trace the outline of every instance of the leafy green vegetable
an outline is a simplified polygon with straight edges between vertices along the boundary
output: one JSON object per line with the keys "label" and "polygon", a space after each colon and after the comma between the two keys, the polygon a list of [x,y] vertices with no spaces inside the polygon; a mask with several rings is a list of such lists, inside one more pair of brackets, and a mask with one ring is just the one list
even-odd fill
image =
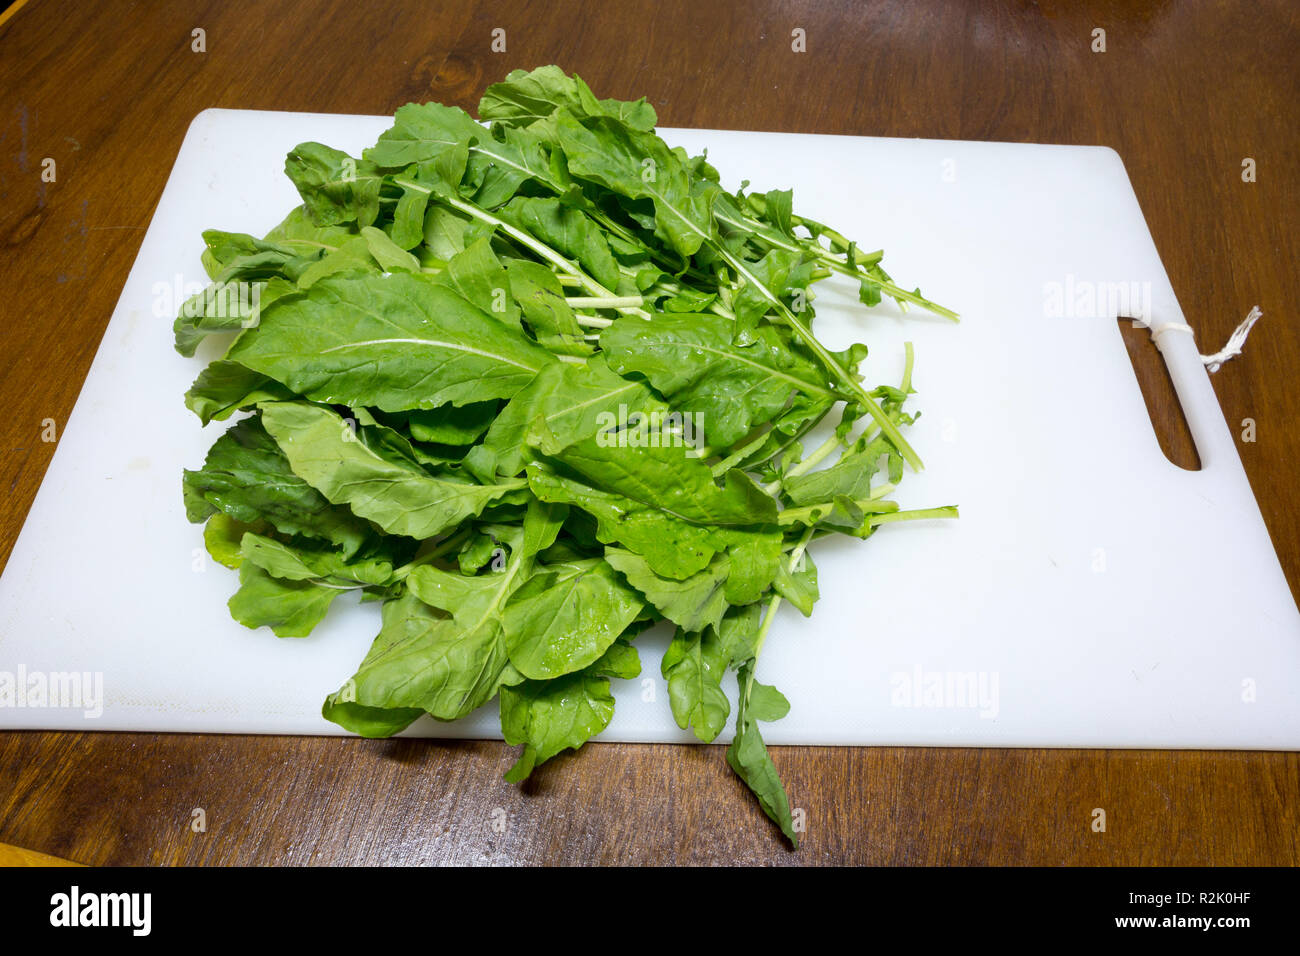
{"label": "leafy green vegetable", "polygon": [[196,414],[205,425],[214,420],[226,420],[236,411],[253,406],[262,401],[290,400],[295,397],[293,392],[272,379],[232,361],[220,360],[211,363],[203,370],[185,397],[187,407]]}
{"label": "leafy green vegetable", "polygon": [[718,627],[728,606],[725,596],[725,587],[731,563],[725,554],[715,558],[708,566],[683,580],[657,576],[644,558],[631,552],[609,547],[605,551],[605,561],[623,574],[632,585],[666,618],[687,632],[698,632],[709,626]]}
{"label": "leafy green vegetable", "polygon": [[323,618],[333,600],[345,589],[308,580],[297,580],[276,577],[253,562],[246,560],[239,565],[240,587],[229,601],[230,615],[247,627],[269,626],[278,637],[306,637]]}
{"label": "leafy green vegetable", "polygon": [[605,728],[613,717],[615,701],[610,691],[609,679],[580,672],[541,682],[528,681],[515,687],[505,686],[500,689],[500,715],[504,738],[510,744],[523,744],[525,749],[506,775],[508,782],[519,782],[527,778],[534,768],[565,749],[578,747]]}
{"label": "leafy green vegetable", "polygon": [[526,126],[550,116],[561,106],[583,115],[611,115],[634,129],[648,131],[653,129],[657,122],[656,112],[643,98],[632,103],[610,99],[598,101],[580,77],[567,75],[557,66],[549,65],[530,71],[513,70],[504,81],[490,86],[479,104],[479,114],[482,119],[497,121],[497,125],[508,127]]}
{"label": "leafy green vegetable", "polygon": [[317,143],[304,143],[295,148],[286,158],[285,173],[298,189],[314,222],[321,226],[355,222],[360,226],[370,226],[379,216],[379,201],[382,179],[372,162],[354,160],[345,153]]}
{"label": "leafy green vegetable", "polygon": [[[616,705],[611,681],[641,674],[635,636],[660,622],[676,629],[660,665],[675,722],[711,742],[735,719],[727,760],[793,845],[800,827],[758,726],[789,711],[784,695],[756,679],[759,655],[783,601],[810,615],[819,591],[808,545],[829,533],[868,538],[882,523],[956,516],[955,508],[903,510],[889,496],[917,456],[904,439],[913,355],[908,345],[901,385],[863,386],[860,343],[833,353],[812,336],[814,284],[836,275],[870,305],[887,296],[955,319],[954,313],[896,285],[874,253],[796,211],[791,190],[727,193],[716,168],[660,140],[650,104],[597,98],[582,80],[550,65],[489,86],[475,120],[463,110],[432,103],[403,105],[377,143],[358,158],[314,142],[295,147],[284,168],[303,200],[266,236],[206,231],[201,262],[213,284],[183,305],[173,327],[177,351],[189,357],[206,337],[226,333],[226,353],[199,373],[184,402],[203,423],[236,419],[182,484],[185,506],[214,560],[240,573],[231,616],[285,638],[308,635],[341,593],[382,604],[380,630],[354,675],[323,701],[322,716],[361,736],[390,737],[423,716],[452,722],[497,699],[504,739],[524,748],[506,778],[518,782],[557,753],[579,746],[609,726]],[[824,443],[806,453],[801,442],[838,407],[840,420]],[[724,677],[735,672],[734,708]]]}
{"label": "leafy green vegetable", "polygon": [[295,581],[315,581],[327,586],[348,589],[353,587],[385,585],[392,580],[394,570],[392,561],[377,555],[354,556],[346,560],[337,552],[329,549],[285,542],[253,532],[245,532],[240,541],[240,562],[254,564],[276,578]]}
{"label": "leafy green vegetable", "polygon": [[491,426],[498,414],[498,402],[488,401],[459,406],[447,405],[428,410],[415,410],[405,413],[406,425],[412,439],[423,442],[451,445],[471,445]]}
{"label": "leafy green vegetable", "polygon": [[664,511],[645,506],[634,500],[551,472],[530,464],[528,475],[529,488],[540,500],[571,505],[591,515],[596,521],[596,539],[605,544],[621,545],[643,557],[656,574],[681,580],[697,572],[707,565],[715,553],[742,539],[747,531],[710,527],[693,524]]}
{"label": "leafy green vegetable", "polygon": [[229,568],[238,570],[242,562],[241,544],[243,536],[249,532],[256,533],[265,530],[265,523],[261,521],[251,524],[244,524],[233,519],[221,512],[216,512],[209,517],[204,529],[205,546],[210,556],[219,563]]}
{"label": "leafy green vegetable", "polygon": [[679,627],[662,660],[661,671],[667,681],[671,707],[678,725],[684,729],[690,726],[702,741],[710,742],[724,729],[730,712],[730,703],[720,683],[731,662],[714,628],[689,634]]}
{"label": "leafy green vegetable", "polygon": [[635,620],[644,605],[638,594],[622,583],[608,562],[596,558],[559,565],[538,566],[530,579],[512,596],[503,617],[511,663],[528,679],[547,679],[563,676],[595,662]]}
{"label": "leafy green vegetable", "polygon": [[346,505],[354,514],[372,521],[387,532],[422,539],[433,538],[472,515],[478,515],[490,504],[526,484],[521,478],[484,485],[430,473],[415,461],[396,457],[391,450],[372,443],[364,427],[354,432],[347,422],[331,409],[303,402],[275,402],[262,405],[262,424],[284,451],[292,470],[336,505]]}
{"label": "leafy green vegetable", "polygon": [[508,657],[499,630],[489,613],[498,592],[484,586],[471,596],[459,620],[439,613],[412,589],[383,605],[383,627],[351,682],[351,702],[374,709],[416,709],[442,720],[455,720],[468,714],[494,696]]}
{"label": "leafy green vegetable", "polygon": [[551,354],[447,286],[410,273],[324,278],[312,287],[311,294],[284,301],[265,313],[259,326],[247,330],[233,345],[227,357],[284,384],[310,400],[339,404],[373,406],[389,412],[510,397],[526,385],[542,367],[555,361]]}
{"label": "leafy green vegetable", "polygon": [[818,366],[791,347],[774,327],[758,329],[752,346],[742,348],[732,343],[735,322],[714,314],[679,313],[659,316],[652,324],[633,318],[621,318],[601,334],[600,345],[611,368],[623,376],[634,372],[645,377],[675,408],[704,417],[710,442],[728,447],[783,410],[795,391],[812,397],[833,398],[833,390],[821,382]]}
{"label": "leafy green vegetable", "polygon": [[513,476],[521,472],[530,456],[529,439],[534,436],[542,450],[560,451],[579,439],[601,432],[604,418],[616,420],[619,407],[648,411],[664,407],[653,398],[650,389],[642,383],[625,379],[611,372],[602,357],[595,356],[581,365],[558,363],[544,369],[508,403],[491,425],[482,444],[466,454],[466,465],[484,477],[494,473]]}
{"label": "leafy green vegetable", "polygon": [[216,441],[201,470],[184,472],[183,492],[189,520],[202,522],[218,511],[237,521],[249,524],[263,520],[285,535],[303,535],[329,540],[347,554],[355,552],[371,532],[369,524],[348,510],[334,505],[292,470],[284,453],[263,427],[258,417],[240,421]]}
{"label": "leafy green vegetable", "polygon": [[759,720],[768,721],[780,719],[789,711],[789,703],[776,689],[753,680],[754,661],[743,664],[738,673],[738,680],[742,688],[737,710],[736,733],[726,755],[729,764],[756,795],[765,813],[773,820],[797,849],[799,840],[784,787],[763,741],[757,725]]}

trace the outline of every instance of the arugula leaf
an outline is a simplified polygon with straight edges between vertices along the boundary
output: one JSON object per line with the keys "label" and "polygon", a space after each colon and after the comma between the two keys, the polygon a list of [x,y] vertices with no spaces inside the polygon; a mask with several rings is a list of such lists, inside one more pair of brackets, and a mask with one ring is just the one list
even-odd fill
{"label": "arugula leaf", "polygon": [[[467,241],[472,242],[476,237],[476,228],[471,220],[456,211],[441,205],[434,204],[427,207],[423,224],[423,244],[419,250],[431,264],[443,265],[466,247]],[[419,193],[427,198],[428,194],[408,186],[403,190]]]}
{"label": "arugula leaf", "polygon": [[726,753],[728,763],[756,795],[764,812],[777,824],[797,850],[799,842],[786,792],[758,728],[758,720],[772,721],[785,716],[789,709],[788,701],[774,688],[752,681],[753,663],[741,666],[738,677],[742,687],[748,685],[748,690],[742,691],[737,711],[736,734]]}
{"label": "arugula leaf", "polygon": [[728,604],[724,593],[731,562],[725,554],[717,557],[705,568],[681,581],[657,575],[644,557],[629,551],[606,547],[605,561],[625,576],[630,584],[635,588],[668,619],[687,632],[701,631],[706,627],[719,627]]}
{"label": "arugula leaf", "polygon": [[434,170],[440,179],[453,186],[460,183],[468,157],[468,145],[473,140],[487,134],[464,110],[435,103],[418,104],[410,103],[396,110],[394,126],[381,135],[377,144],[364,152],[365,159],[379,167],[390,169],[402,169],[410,165],[419,165],[423,174]]}
{"label": "arugula leaf", "polygon": [[185,396],[185,405],[198,416],[204,425],[214,420],[225,420],[236,411],[249,408],[263,401],[291,400],[295,397],[292,391],[267,376],[249,369],[236,362],[222,359],[212,362],[203,370]]}
{"label": "arugula leaf", "polygon": [[534,336],[539,343],[557,355],[586,356],[594,353],[594,347],[585,341],[584,332],[565,296],[558,277],[544,265],[526,260],[511,259],[507,264],[511,293],[519,304]]}
{"label": "arugula leaf", "polygon": [[806,287],[808,281],[807,272],[797,278],[796,271],[801,262],[801,254],[782,249],[771,249],[758,261],[746,263],[748,275],[733,298],[732,306],[736,317],[734,336],[737,344],[743,346],[752,345],[756,340],[756,333],[759,322],[771,307],[768,291],[784,296],[795,289]]}
{"label": "arugula leaf", "polygon": [[296,546],[253,532],[247,532],[241,537],[239,550],[242,561],[254,564],[276,578],[295,581],[314,581],[344,589],[365,586],[381,586],[390,583],[394,576],[394,569],[391,561],[379,556],[354,556],[347,558],[336,550]]}
{"label": "arugula leaf", "polygon": [[357,160],[340,151],[318,143],[308,142],[295,147],[286,158],[285,172],[298,190],[314,222],[321,227],[354,222],[361,226],[373,225],[379,213],[379,200],[382,178],[374,164],[365,160]]}
{"label": "arugula leaf", "polygon": [[462,574],[472,576],[489,564],[490,561],[502,559],[506,552],[495,537],[487,533],[475,533],[462,546],[457,556],[457,563]]}
{"label": "arugula leaf", "polygon": [[418,272],[420,267],[418,259],[398,246],[386,233],[372,226],[362,227],[360,234],[345,241],[335,250],[329,252],[306,268],[298,278],[298,288],[306,290],[325,276],[354,273],[378,274],[390,271]]}
{"label": "arugula leaf", "polygon": [[[176,351],[188,357],[193,356],[199,343],[212,334],[238,331],[256,326],[265,310],[274,302],[298,294],[299,288],[277,274],[264,282],[259,275],[250,279],[237,275],[227,278],[223,277],[184,302],[173,325]],[[292,264],[285,266],[286,272],[301,266],[308,269],[307,260],[294,259]]]}
{"label": "arugula leaf", "polygon": [[511,328],[520,329],[520,307],[509,292],[510,282],[504,267],[491,251],[489,238],[484,237],[474,241],[449,261],[447,269],[433,281],[451,288],[467,302]]}
{"label": "arugula leaf", "polygon": [[527,470],[527,479],[531,490],[540,500],[571,505],[592,516],[597,522],[596,537],[602,543],[619,545],[643,557],[656,575],[681,580],[698,572],[709,564],[714,555],[754,533],[751,529],[712,527],[690,523],[662,509],[646,505],[626,496],[605,491],[583,482],[554,472],[539,463],[531,463]]}
{"label": "arugula leaf", "polygon": [[620,319],[600,334],[601,348],[612,369],[622,375],[638,372],[679,409],[698,416],[708,443],[726,448],[783,410],[795,392],[823,399],[834,397],[816,365],[789,347],[773,327],[756,330],[754,347],[742,348],[733,344],[734,322],[717,315],[690,313],[660,315],[650,324],[632,317]]}
{"label": "arugula leaf", "polygon": [[794,239],[792,198],[793,194],[792,190],[770,190],[765,195],[765,208],[766,218],[787,238]]}
{"label": "arugula leaf", "polygon": [[644,97],[636,101],[597,100],[580,77],[566,75],[558,66],[548,65],[531,71],[517,70],[511,72],[504,81],[490,85],[480,101],[478,109],[480,117],[509,127],[528,126],[540,119],[545,119],[562,106],[582,115],[609,115],[621,120],[633,129],[651,131],[658,121],[655,111]]}
{"label": "arugula leaf", "polygon": [[307,637],[325,615],[334,599],[346,589],[309,580],[297,580],[275,577],[253,562],[246,560],[239,566],[240,586],[228,603],[233,618],[249,628],[269,626],[278,637]]}
{"label": "arugula leaf", "polygon": [[532,577],[511,596],[503,617],[511,663],[528,679],[548,679],[571,673],[595,662],[634,621],[644,605],[637,593],[625,585],[610,565],[598,557],[566,564],[539,566]]}
{"label": "arugula leaf", "polygon": [[303,402],[278,402],[262,405],[262,423],[284,452],[294,472],[336,505],[346,505],[354,514],[372,521],[388,532],[418,539],[432,538],[484,509],[512,491],[525,487],[523,479],[505,480],[487,486],[431,474],[414,461],[382,453],[361,434],[354,433],[345,420],[331,409]]}
{"label": "arugula leaf", "polygon": [[482,445],[467,455],[466,465],[482,478],[495,474],[514,476],[522,471],[530,455],[529,440],[534,437],[542,448],[557,451],[595,434],[605,425],[618,422],[620,408],[647,412],[664,409],[662,404],[654,401],[650,389],[643,383],[625,379],[610,371],[603,358],[595,356],[582,365],[557,363],[541,370],[535,379],[518,392],[502,410],[488,431]]}
{"label": "arugula leaf", "polygon": [[[525,182],[536,180],[559,191],[563,177],[559,168],[555,166],[543,140],[532,131],[507,127],[497,127],[489,137],[479,137],[469,146],[469,159],[466,172],[466,182],[478,186],[473,193],[474,204],[486,209],[495,209],[514,196]],[[462,193],[469,194],[463,184]]]}
{"label": "arugula leaf", "polygon": [[505,775],[507,782],[516,783],[526,779],[536,767],[565,749],[577,748],[608,726],[614,712],[614,701],[607,678],[579,672],[543,682],[526,681],[516,686],[503,686],[500,691],[500,718],[505,742],[515,745],[524,744],[524,752]]}
{"label": "arugula leaf", "polygon": [[[553,543],[563,520],[563,511],[532,502],[522,525],[507,536],[512,556],[502,570],[474,577],[446,572],[428,564],[417,565],[407,575],[408,592],[384,604],[383,626],[361,666],[348,685],[350,703],[368,708],[421,710],[440,720],[458,720],[488,701],[512,677],[501,614],[511,594],[529,577],[535,555]],[[340,717],[354,719],[352,711],[341,711]]]}
{"label": "arugula leaf", "polygon": [[333,277],[316,282],[308,294],[282,303],[233,345],[227,357],[284,384],[298,394],[315,401],[377,407],[388,412],[511,397],[554,359],[549,353],[448,288],[414,275],[395,273],[387,276]]}
{"label": "arugula leaf", "polygon": [[351,732],[368,738],[387,738],[403,731],[424,713],[420,708],[400,708],[370,707],[357,704],[353,698],[356,689],[350,682],[344,688],[328,696],[322,707],[322,716]]}
{"label": "arugula leaf", "polygon": [[593,116],[581,122],[566,108],[555,113],[558,138],[567,160],[569,171],[629,199],[650,199],[655,205],[655,235],[676,252],[685,256],[693,255],[705,241],[716,237],[717,230],[712,215],[712,205],[720,190],[714,182],[692,180],[684,164],[657,136],[631,128],[619,120],[608,116]]}
{"label": "arugula leaf", "polygon": [[323,255],[336,248],[349,237],[347,231],[336,228],[332,234],[343,236],[330,244],[324,242],[308,243],[293,240],[288,237],[259,239],[247,234],[212,230],[203,232],[205,247],[202,259],[211,279],[218,284],[236,279],[253,280],[281,277],[295,282],[302,272]]}
{"label": "arugula leaf", "polygon": [[611,289],[618,286],[620,279],[620,269],[610,249],[609,242],[600,227],[578,209],[551,198],[516,197],[496,213],[503,220],[527,231],[562,254],[577,262],[596,280]]}
{"label": "arugula leaf", "polygon": [[782,486],[793,502],[801,505],[827,500],[840,496],[852,499],[870,498],[871,482],[878,470],[880,459],[890,453],[892,445],[881,436],[847,452],[828,468],[784,479]]}
{"label": "arugula leaf", "polygon": [[345,554],[354,553],[370,535],[370,526],[345,508],[336,507],[293,471],[283,452],[256,417],[236,423],[212,447],[201,470],[184,472],[184,497],[189,521],[202,522],[218,511],[241,523],[251,524],[264,520],[283,533],[321,538],[341,547]]}
{"label": "arugula leaf", "polygon": [[244,534],[248,532],[257,533],[266,529],[263,521],[247,524],[235,520],[221,512],[216,512],[208,518],[204,528],[204,540],[206,549],[211,557],[219,563],[229,568],[237,570],[242,562],[241,543]]}
{"label": "arugula leaf", "polygon": [[661,674],[667,681],[671,708],[678,726],[684,729],[690,727],[702,742],[711,742],[725,727],[730,711],[730,704],[720,684],[730,662],[715,630],[687,634],[679,627],[661,662]]}
{"label": "arugula leaf", "polygon": [[469,445],[476,441],[491,425],[498,413],[498,401],[472,403],[460,406],[446,405],[431,409],[410,411],[402,415],[412,438],[416,441],[449,445]]}
{"label": "arugula leaf", "polygon": [[640,627],[648,626],[649,622],[643,622],[639,626],[634,624],[594,663],[585,669],[587,673],[592,675],[617,677],[621,679],[633,679],[641,674],[641,665],[638,651],[630,642]]}
{"label": "arugula leaf", "polygon": [[621,444],[614,440],[592,437],[580,440],[557,453],[554,458],[577,476],[597,487],[628,498],[682,520],[696,524],[726,527],[776,524],[777,512],[775,501],[745,473],[734,470],[726,472],[722,486],[717,485],[708,466],[687,448],[662,441],[648,445]]}
{"label": "arugula leaf", "polygon": [[772,584],[780,571],[784,540],[779,532],[757,531],[746,536],[729,547],[729,569],[725,591],[726,600],[731,606],[743,606],[758,601]]}
{"label": "arugula leaf", "polygon": [[813,606],[820,596],[817,577],[817,570],[811,555],[805,551],[796,569],[792,570],[783,565],[779,567],[773,585],[775,591],[808,618],[811,614]]}
{"label": "arugula leaf", "polygon": [[264,241],[273,243],[282,248],[297,251],[301,256],[322,255],[338,248],[356,233],[354,225],[320,225],[313,218],[308,205],[304,204],[294,208],[280,223],[266,234]]}
{"label": "arugula leaf", "polygon": [[721,686],[723,676],[729,667],[753,658],[756,652],[753,642],[758,629],[760,609],[757,604],[730,608],[719,625],[697,633],[687,633],[679,627],[662,660],[661,671],[668,683],[670,702],[675,720],[685,730],[689,725],[703,742],[711,742],[725,727],[731,706]]}
{"label": "arugula leaf", "polygon": [[[439,720],[455,720],[472,712],[496,694],[507,658],[499,630],[486,614],[468,627],[425,604],[413,590],[383,605],[383,627],[348,687],[352,703],[368,708],[424,711]],[[425,567],[412,571],[412,580]],[[486,592],[479,600],[487,601]]]}

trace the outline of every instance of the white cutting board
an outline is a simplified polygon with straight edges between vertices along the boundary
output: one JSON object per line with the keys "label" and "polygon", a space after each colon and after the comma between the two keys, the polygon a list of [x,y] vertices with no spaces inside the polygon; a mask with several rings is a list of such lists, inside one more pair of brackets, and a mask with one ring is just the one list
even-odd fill
{"label": "white cutting board", "polygon": [[[898,382],[905,339],[915,342],[918,422],[907,434],[928,468],[905,477],[898,497],[903,508],[959,504],[961,519],[886,526],[869,541],[828,541],[814,545],[823,596],[810,620],[783,606],[758,671],[791,699],[790,715],[763,729],[771,743],[1300,749],[1300,619],[1191,336],[1161,337],[1204,467],[1188,473],[1167,462],[1157,444],[1113,314],[1050,318],[1048,283],[1149,282],[1154,323],[1184,321],[1117,153],[1098,148],[665,129],[668,142],[708,154],[730,188],[747,176],[757,191],[794,186],[796,210],[886,252],[884,264],[898,280],[963,313],[961,325],[884,305],[870,313],[857,306],[853,288],[819,289],[817,328],[830,347],[869,342],[868,383]],[[170,285],[202,281],[200,231],[209,227],[263,234],[299,200],[280,170],[287,150],[312,139],[359,154],[390,122],[382,117],[207,110],[192,125],[43,484],[0,582],[0,671],[102,673],[103,713],[92,718],[75,708],[1,708],[0,727],[329,734],[340,730],[318,716],[322,699],[353,673],[378,627],[378,606],[342,597],[312,638],[283,640],[233,623],[225,606],[237,576],[202,556],[201,529],[183,518],[181,468],[198,466],[225,423],[201,429],[181,398],[204,363],[172,351]],[[618,711],[603,740],[693,741],[673,725],[658,665],[666,634],[642,636],[643,676],[617,687]],[[493,704],[458,725],[417,722],[411,734],[496,737],[496,709]]]}

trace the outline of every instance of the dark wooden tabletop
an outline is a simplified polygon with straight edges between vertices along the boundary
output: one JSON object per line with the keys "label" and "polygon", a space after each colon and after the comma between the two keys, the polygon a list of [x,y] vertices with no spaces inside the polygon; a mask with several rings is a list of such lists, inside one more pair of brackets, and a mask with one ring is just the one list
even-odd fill
{"label": "dark wooden tabletop", "polygon": [[[1244,353],[1212,378],[1228,424],[1254,419],[1256,440],[1238,447],[1292,590],[1300,592],[1300,528],[1295,470],[1300,461],[1300,339],[1294,334],[1300,167],[1300,9],[1290,2],[1097,4],[1047,3],[676,2],[236,3],[28,1],[0,24],[0,309],[0,563],[8,557],[55,447],[40,440],[43,419],[67,420],[191,118],[207,106],[377,114],[417,99],[474,107],[485,85],[511,69],[555,62],[582,75],[601,96],[649,96],[666,126],[1109,145],[1120,151],[1183,310],[1206,351],[1218,347],[1254,304],[1266,313]],[[1300,864],[1300,754],[1258,753],[774,747],[774,758],[808,824],[800,852],[787,851],[715,748],[596,744],[545,765],[522,790],[500,780],[515,751],[500,743],[97,733],[0,732],[0,841],[89,863],[566,863]],[[1129,340],[1147,397],[1175,460],[1195,459],[1146,335]],[[57,161],[57,182],[41,181],[44,158]],[[805,30],[806,53],[792,52],[792,29]],[[193,809],[204,808],[206,833],[191,829]],[[505,29],[506,53],[491,49],[495,28]],[[1106,832],[1093,831],[1094,808],[1106,810]],[[192,52],[193,30],[204,29],[206,52]],[[1094,29],[1105,30],[1106,52],[1093,52]],[[1244,159],[1255,160],[1255,182],[1243,182]]]}

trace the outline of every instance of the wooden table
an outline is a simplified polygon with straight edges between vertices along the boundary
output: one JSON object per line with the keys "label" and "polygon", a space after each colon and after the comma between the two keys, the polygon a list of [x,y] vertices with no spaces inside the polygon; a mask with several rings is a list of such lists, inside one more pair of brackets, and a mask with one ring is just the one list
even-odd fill
{"label": "wooden table", "polygon": [[[553,4],[536,2],[372,3],[105,3],[29,0],[0,24],[0,242],[4,316],[0,326],[0,561],[7,559],[55,447],[40,440],[43,419],[67,420],[191,117],[206,106],[381,114],[413,99],[473,106],[486,84],[513,68],[558,61],[606,97],[649,96],[667,126],[1113,145],[1122,155],[1174,286],[1203,347],[1215,349],[1255,303],[1266,313],[1243,354],[1212,379],[1229,424],[1254,419],[1257,440],[1239,449],[1293,590],[1300,584],[1296,467],[1300,460],[1300,339],[1295,334],[1298,146],[1294,104],[1300,89],[1300,29],[1294,4],[1099,4],[1087,14],[1066,3],[653,2]],[[1300,754],[1037,750],[774,748],[774,757],[809,824],[801,852],[787,852],[715,748],[598,744],[549,763],[522,790],[500,781],[514,750],[497,743],[173,735],[0,733],[0,841],[88,863],[384,863],[395,862],[1300,864]],[[1145,334],[1129,342],[1169,453],[1178,461],[1195,457]],[[56,160],[57,182],[41,182],[44,158]],[[791,51],[793,29],[805,30],[807,53]],[[1244,158],[1254,158],[1257,182],[1242,182]],[[491,49],[495,28],[505,29],[507,53]],[[1091,829],[1096,807],[1107,810],[1106,832]],[[1106,52],[1092,52],[1094,28],[1105,29]],[[193,809],[205,810],[206,833],[191,828]],[[192,51],[193,30],[205,30],[205,53]]]}

